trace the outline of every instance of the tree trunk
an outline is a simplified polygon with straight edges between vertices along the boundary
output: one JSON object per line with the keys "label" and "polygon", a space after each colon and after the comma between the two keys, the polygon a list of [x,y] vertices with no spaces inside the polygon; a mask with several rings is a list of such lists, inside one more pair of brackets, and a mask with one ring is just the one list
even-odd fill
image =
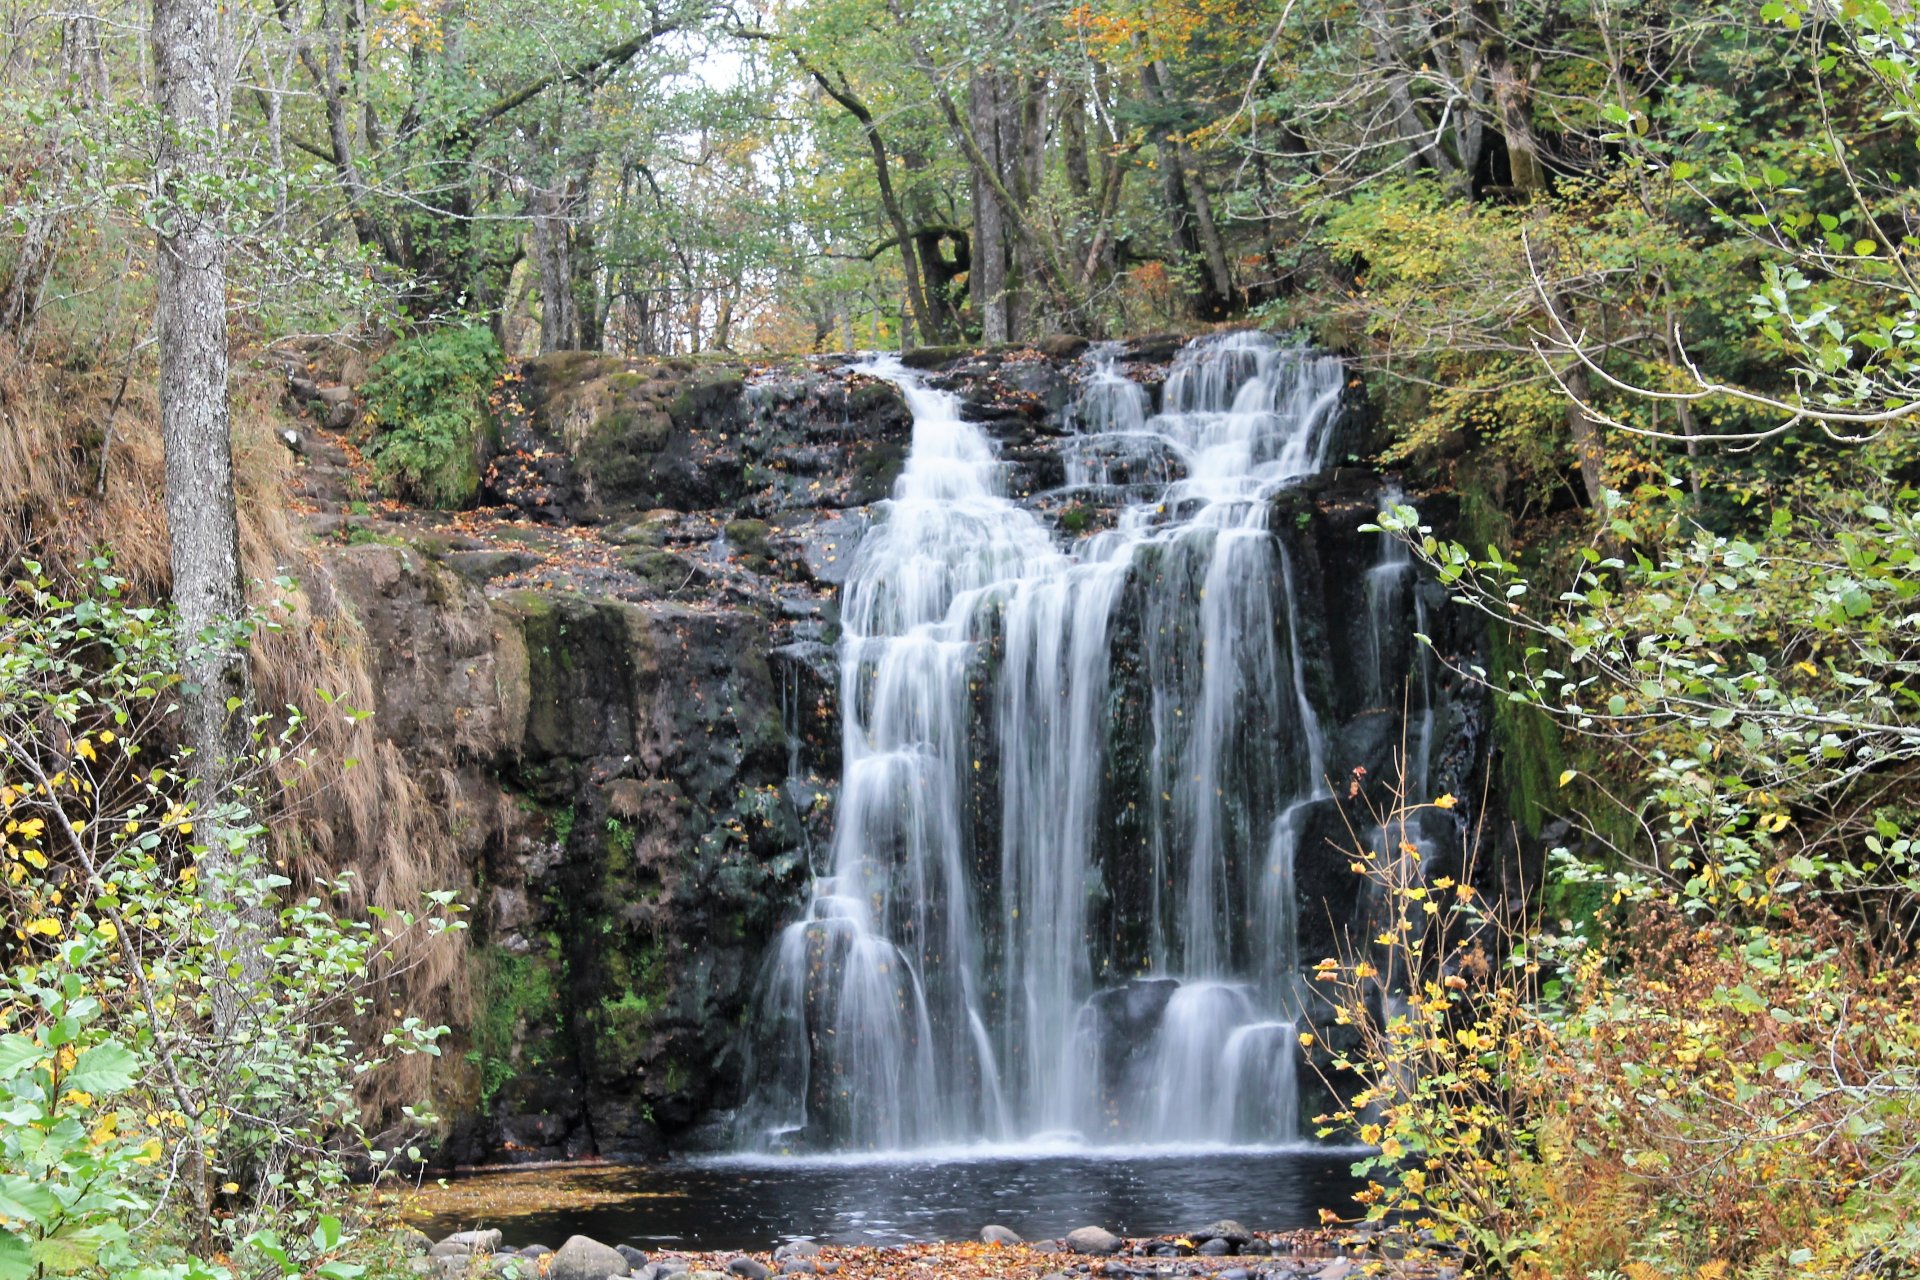
{"label": "tree trunk", "polygon": [[[871,112],[842,75],[838,84],[821,68],[809,62],[797,52],[795,56],[804,70],[858,122],[868,143],[875,167],[877,184],[883,209],[898,245],[907,295],[915,326],[924,342],[939,341],[938,329],[930,311],[914,250],[909,226],[892,183],[888,151],[883,137]],[[902,347],[908,346],[903,332]]]}
{"label": "tree trunk", "polygon": [[[251,689],[239,632],[245,612],[229,421],[226,245],[220,210],[208,206],[205,191],[223,176],[224,115],[220,85],[220,0],[154,0],[151,32],[161,124],[156,172],[160,211],[155,273],[160,374],[160,409],[173,596],[183,648],[181,704],[184,736],[198,784],[198,814],[206,845],[201,882],[214,894],[237,865],[221,827],[221,809],[235,798],[236,779],[251,744]],[[215,1033],[231,1037],[248,1002],[247,993],[264,975],[262,920],[229,914],[223,925],[240,960],[241,982],[215,985]]]}
{"label": "tree trunk", "polygon": [[[1587,412],[1586,406],[1591,394],[1585,366],[1576,359],[1562,377],[1571,395],[1565,413],[1581,476],[1583,489],[1590,504],[1596,512],[1604,508],[1605,475],[1604,456],[1600,423]],[[1569,335],[1576,334],[1570,306],[1553,282],[1542,282],[1542,293],[1559,329]]]}
{"label": "tree trunk", "polygon": [[1001,76],[991,72],[972,75],[968,88],[969,123],[985,162],[972,168],[971,195],[974,218],[970,291],[981,326],[981,342],[988,344],[1006,343],[1015,337],[1016,295],[1019,285],[1009,231],[1009,214],[987,172],[1006,174]]}
{"label": "tree trunk", "polygon": [[540,349],[542,354],[576,349],[578,329],[569,223],[572,205],[564,181],[559,185],[534,191],[531,203],[532,246],[541,303]]}
{"label": "tree trunk", "polygon": [[1511,186],[1524,200],[1546,191],[1547,173],[1541,160],[1539,143],[1531,122],[1531,84],[1515,65],[1500,23],[1500,17],[1490,0],[1477,0],[1472,12],[1482,42],[1481,53],[1506,148]]}
{"label": "tree trunk", "polygon": [[1403,49],[1396,29],[1381,0],[1361,0],[1362,25],[1374,39],[1376,59],[1385,64],[1382,71],[1395,130],[1402,144],[1408,148],[1404,163],[1409,175],[1416,174],[1425,167],[1447,182],[1452,180],[1457,170],[1414,103],[1407,69],[1411,61]]}
{"label": "tree trunk", "polygon": [[[1162,150],[1171,147],[1173,160],[1168,181],[1181,181],[1185,191],[1185,205],[1190,213],[1194,233],[1202,253],[1210,287],[1208,292],[1215,301],[1215,310],[1231,309],[1235,291],[1231,271],[1211,205],[1210,197],[1191,148],[1184,139],[1176,136],[1163,136]],[[1170,113],[1172,105],[1167,86],[1170,76],[1164,62],[1155,61],[1142,68],[1143,83],[1151,98]]]}

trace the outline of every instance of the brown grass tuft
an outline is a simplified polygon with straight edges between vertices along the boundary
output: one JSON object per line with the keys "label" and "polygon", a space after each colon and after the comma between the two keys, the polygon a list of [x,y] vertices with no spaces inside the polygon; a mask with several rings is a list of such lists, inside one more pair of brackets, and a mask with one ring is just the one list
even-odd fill
{"label": "brown grass tuft", "polygon": [[[320,696],[321,690],[348,707],[370,709],[376,702],[364,632],[330,587],[326,566],[287,508],[291,456],[276,436],[291,423],[283,407],[281,376],[236,359],[233,398],[234,447],[243,561],[257,605],[281,604],[281,626],[257,638],[251,664],[257,704],[264,711],[296,709],[308,725],[311,767],[286,769],[271,821],[273,857],[298,886],[350,871],[357,886],[352,910],[371,905],[392,912],[415,910],[428,890],[466,887],[469,879],[437,798],[449,794],[449,780],[417,775],[373,719],[352,724]],[[140,597],[164,599],[170,580],[155,372],[150,359],[75,372],[0,348],[0,563],[11,570],[31,558],[57,576],[104,549]],[[404,942],[394,957],[391,1004],[433,1022],[463,1025],[470,1015],[462,932]],[[435,1091],[432,1058],[399,1062],[370,1083],[365,1098],[376,1124]],[[283,577],[296,584],[285,592],[272,584]]]}

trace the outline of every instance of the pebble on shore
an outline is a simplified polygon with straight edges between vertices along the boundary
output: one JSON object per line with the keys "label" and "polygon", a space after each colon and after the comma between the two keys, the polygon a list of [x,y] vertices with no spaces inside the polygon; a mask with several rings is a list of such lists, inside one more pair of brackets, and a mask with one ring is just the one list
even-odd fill
{"label": "pebble on shore", "polygon": [[[556,1251],[537,1244],[508,1249],[499,1230],[455,1233],[408,1260],[413,1273],[434,1280],[766,1280],[776,1276],[817,1275],[846,1280],[1168,1280],[1180,1276],[1211,1280],[1354,1280],[1364,1260],[1390,1280],[1457,1280],[1457,1267],[1434,1261],[1387,1260],[1369,1252],[1350,1258],[1340,1238],[1326,1231],[1259,1233],[1226,1219],[1187,1233],[1129,1240],[1097,1226],[1079,1228],[1062,1239],[1026,1243],[1011,1229],[994,1224],[982,1229],[979,1242],[885,1246],[822,1246],[810,1240],[794,1240],[767,1254],[680,1252],[647,1254],[628,1245],[610,1246],[584,1236],[572,1236]],[[1348,1248],[1364,1249],[1365,1241],[1347,1240]]]}

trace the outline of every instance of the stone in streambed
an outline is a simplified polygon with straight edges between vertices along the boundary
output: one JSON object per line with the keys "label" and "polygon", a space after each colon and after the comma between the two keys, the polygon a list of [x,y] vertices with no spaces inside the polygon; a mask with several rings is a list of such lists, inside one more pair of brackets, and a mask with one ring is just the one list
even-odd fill
{"label": "stone in streambed", "polygon": [[995,1224],[990,1224],[981,1228],[980,1239],[984,1244],[1009,1246],[1024,1244],[1023,1238],[1007,1227]]}
{"label": "stone in streambed", "polygon": [[1102,1255],[1115,1253],[1125,1244],[1124,1240],[1103,1228],[1096,1226],[1088,1226],[1071,1231],[1064,1239],[1068,1249],[1078,1253]]}
{"label": "stone in streambed", "polygon": [[644,1268],[649,1265],[648,1255],[639,1249],[623,1244],[616,1244],[614,1248],[627,1262],[629,1271],[636,1275]]}
{"label": "stone in streambed", "polygon": [[745,1255],[732,1258],[726,1265],[728,1272],[745,1280],[767,1280],[773,1273],[770,1267],[756,1259]]}
{"label": "stone in streambed", "polygon": [[547,1280],[605,1280],[627,1274],[627,1260],[613,1248],[587,1237],[577,1235],[568,1239],[552,1257],[547,1270]]}
{"label": "stone in streambed", "polygon": [[1213,1237],[1205,1240],[1198,1246],[1196,1251],[1200,1256],[1215,1257],[1225,1256],[1231,1252],[1233,1246],[1224,1238]]}
{"label": "stone in streambed", "polygon": [[1345,1280],[1354,1270],[1353,1263],[1349,1258],[1341,1257],[1332,1260],[1314,1273],[1314,1280]]}
{"label": "stone in streambed", "polygon": [[480,1253],[491,1253],[499,1250],[503,1239],[503,1233],[498,1229],[483,1229],[458,1232],[451,1234],[440,1243],[444,1244],[464,1246],[471,1252]]}
{"label": "stone in streambed", "polygon": [[773,1259],[777,1262],[783,1262],[795,1258],[810,1258],[819,1256],[823,1248],[816,1242],[809,1239],[796,1239],[783,1244],[773,1251]]}
{"label": "stone in streambed", "polygon": [[1220,1220],[1186,1234],[1193,1239],[1203,1241],[1216,1238],[1221,1239],[1232,1245],[1244,1245],[1253,1238],[1253,1233],[1240,1223],[1234,1220]]}
{"label": "stone in streambed", "polygon": [[400,1248],[406,1257],[428,1256],[435,1243],[431,1238],[424,1233],[412,1228],[407,1228],[398,1233]]}
{"label": "stone in streambed", "polygon": [[782,1262],[779,1274],[785,1276],[818,1274],[818,1269],[815,1263],[811,1258],[803,1257],[791,1257]]}
{"label": "stone in streambed", "polygon": [[451,1258],[467,1258],[474,1252],[469,1245],[451,1240],[446,1240],[433,1245],[427,1255],[434,1259]]}

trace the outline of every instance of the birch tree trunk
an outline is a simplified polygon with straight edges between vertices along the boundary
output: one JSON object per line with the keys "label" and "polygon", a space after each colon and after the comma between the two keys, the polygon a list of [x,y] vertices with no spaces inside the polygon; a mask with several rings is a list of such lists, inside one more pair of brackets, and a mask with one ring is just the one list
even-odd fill
{"label": "birch tree trunk", "polygon": [[[156,168],[157,212],[156,288],[161,410],[173,599],[183,646],[180,700],[185,740],[198,781],[198,815],[208,850],[202,864],[202,881],[214,895],[236,865],[222,829],[219,810],[234,798],[238,771],[250,745],[251,689],[237,629],[244,611],[228,405],[228,332],[225,289],[226,247],[216,184],[224,175],[219,0],[153,0],[151,31],[161,129]],[[228,912],[225,918],[242,981],[215,985],[215,1033],[230,1037],[246,1004],[244,992],[264,972],[258,923]]]}

